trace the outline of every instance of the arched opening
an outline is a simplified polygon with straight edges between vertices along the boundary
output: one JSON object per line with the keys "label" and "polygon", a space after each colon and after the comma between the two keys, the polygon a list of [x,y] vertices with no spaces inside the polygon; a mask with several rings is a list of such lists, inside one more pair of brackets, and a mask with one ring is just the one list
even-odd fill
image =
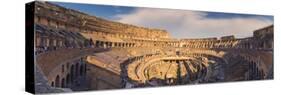
{"label": "arched opening", "polygon": [[74,73],[75,75],[74,69],[74,65],[71,65],[70,80],[72,83],[74,80],[74,76],[75,78]]}
{"label": "arched opening", "polygon": [[55,81],[55,87],[60,87],[60,79],[59,75],[57,75]]}
{"label": "arched opening", "polygon": [[104,42],[102,40],[100,43],[100,47],[104,48],[105,46]]}
{"label": "arched opening", "polygon": [[83,64],[81,64],[80,67],[80,76],[82,76],[84,71],[83,72],[84,68],[83,70]]}
{"label": "arched opening", "polygon": [[96,41],[96,47],[99,47],[100,43],[100,41]]}
{"label": "arched opening", "polygon": [[71,75],[67,74],[66,79],[66,85],[64,86],[69,87],[70,85],[70,76]]}
{"label": "arched opening", "polygon": [[65,81],[64,77],[61,81],[61,87],[64,88],[65,88]]}
{"label": "arched opening", "polygon": [[113,44],[115,45],[113,46],[118,47],[118,44],[116,43]]}
{"label": "arched opening", "polygon": [[52,80],[51,85],[53,88],[54,86],[54,82]]}
{"label": "arched opening", "polygon": [[79,75],[79,63],[76,63],[75,68],[75,76],[78,77]]}

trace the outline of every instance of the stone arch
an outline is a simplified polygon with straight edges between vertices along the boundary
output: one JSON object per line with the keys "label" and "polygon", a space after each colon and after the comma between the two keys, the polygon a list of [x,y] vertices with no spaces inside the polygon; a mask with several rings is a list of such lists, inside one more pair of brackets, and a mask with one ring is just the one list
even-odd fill
{"label": "stone arch", "polygon": [[114,47],[118,47],[118,43],[115,42],[114,45]]}
{"label": "stone arch", "polygon": [[70,74],[67,74],[66,79],[66,81],[65,86],[68,87],[69,87],[69,86],[71,82],[70,78]]}
{"label": "stone arch", "polygon": [[80,71],[80,76],[82,76],[84,72],[83,69],[84,71],[83,66],[83,64],[81,64],[80,66],[80,70],[79,73]]}
{"label": "stone arch", "polygon": [[76,76],[74,76],[75,72],[75,68],[74,65],[71,65],[70,74],[70,81],[73,82],[74,81],[74,77]]}
{"label": "stone arch", "polygon": [[55,79],[55,87],[60,87],[60,76],[58,74]]}
{"label": "stone arch", "polygon": [[52,87],[54,87],[54,81],[52,81],[51,84]]}
{"label": "stone arch", "polygon": [[61,83],[61,87],[64,88],[65,88],[65,83],[66,83],[64,78],[62,78]]}
{"label": "stone arch", "polygon": [[75,76],[78,77],[79,75],[79,63],[76,63],[75,66]]}
{"label": "stone arch", "polygon": [[100,46],[100,41],[97,40],[95,45],[97,46],[95,47],[100,47],[99,44]]}

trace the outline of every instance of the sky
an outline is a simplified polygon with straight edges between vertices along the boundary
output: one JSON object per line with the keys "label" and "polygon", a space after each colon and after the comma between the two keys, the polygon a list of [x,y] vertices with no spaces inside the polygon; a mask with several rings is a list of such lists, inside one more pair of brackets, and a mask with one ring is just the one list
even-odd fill
{"label": "sky", "polygon": [[155,28],[167,30],[172,38],[200,38],[219,37],[233,35],[237,38],[243,38],[252,36],[254,30],[273,24],[274,20],[273,21],[273,16],[267,15],[240,14],[230,13],[209,12],[201,11],[180,10],[170,9],[147,8],[139,7],[112,6],[106,5],[84,4],[75,3],[71,3],[53,2],[52,3],[68,8],[76,10],[95,16],[103,18],[108,20],[115,21],[123,23],[131,24],[139,26],[151,28]]}

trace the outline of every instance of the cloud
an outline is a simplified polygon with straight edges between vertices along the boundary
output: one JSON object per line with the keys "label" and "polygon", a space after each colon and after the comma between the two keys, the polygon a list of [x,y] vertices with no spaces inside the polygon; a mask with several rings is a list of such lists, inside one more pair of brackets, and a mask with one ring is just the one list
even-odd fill
{"label": "cloud", "polygon": [[127,14],[119,14],[115,16],[116,20],[116,21],[145,27],[165,29],[166,30],[170,33],[172,37],[181,38],[199,38],[214,37],[218,37],[230,35],[234,35],[239,38],[247,37],[252,36],[252,34],[253,30],[258,29],[264,27],[273,23],[272,21],[261,16],[248,17],[224,18],[209,18],[207,17],[208,13],[204,12],[189,11],[179,10],[165,10],[157,9],[141,8]]}

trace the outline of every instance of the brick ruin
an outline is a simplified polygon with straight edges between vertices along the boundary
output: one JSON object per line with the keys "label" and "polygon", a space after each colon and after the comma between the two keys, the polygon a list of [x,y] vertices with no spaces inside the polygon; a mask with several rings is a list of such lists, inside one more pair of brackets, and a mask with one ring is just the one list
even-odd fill
{"label": "brick ruin", "polygon": [[35,63],[36,67],[49,86],[55,88],[69,89],[73,91],[98,90],[107,89],[147,87],[173,85],[205,83],[252,80],[273,79],[273,25],[272,25],[253,31],[253,36],[245,38],[236,38],[232,35],[219,38],[185,39],[177,39],[170,37],[168,31],[161,29],[154,29],[116,22],[107,20],[93,16],[74,10],[61,7],[51,3],[39,1],[35,3],[35,43],[36,55]]}

